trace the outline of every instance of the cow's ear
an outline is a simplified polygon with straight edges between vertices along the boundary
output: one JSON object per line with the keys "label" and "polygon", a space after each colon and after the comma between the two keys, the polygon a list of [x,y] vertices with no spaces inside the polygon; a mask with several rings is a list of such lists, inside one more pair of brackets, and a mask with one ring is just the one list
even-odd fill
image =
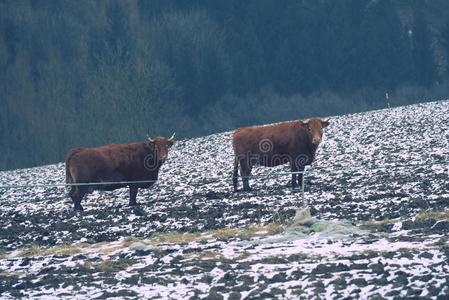
{"label": "cow's ear", "polygon": [[325,127],[329,126],[330,123],[329,120],[322,120],[321,123],[321,127],[323,128],[327,128]]}
{"label": "cow's ear", "polygon": [[172,138],[168,140],[167,143],[168,147],[172,147],[174,145],[175,141],[175,140],[176,139]]}

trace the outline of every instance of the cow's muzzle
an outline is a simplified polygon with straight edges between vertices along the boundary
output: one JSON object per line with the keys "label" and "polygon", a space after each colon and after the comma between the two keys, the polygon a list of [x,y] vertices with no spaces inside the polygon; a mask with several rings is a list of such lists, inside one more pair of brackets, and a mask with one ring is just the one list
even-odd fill
{"label": "cow's muzzle", "polygon": [[314,138],[312,141],[313,144],[315,145],[319,145],[321,143],[321,139],[317,138]]}

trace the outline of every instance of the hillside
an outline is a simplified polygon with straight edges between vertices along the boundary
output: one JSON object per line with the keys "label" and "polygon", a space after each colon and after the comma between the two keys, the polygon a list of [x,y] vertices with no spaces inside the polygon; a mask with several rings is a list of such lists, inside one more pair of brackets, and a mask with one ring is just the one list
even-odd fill
{"label": "hillside", "polygon": [[449,85],[449,49],[448,0],[354,0],[346,1],[324,0],[284,0],[281,4],[271,0],[183,1],[176,0],[124,1],[21,0],[0,2],[0,171],[57,163],[63,160],[66,152],[80,145],[96,146],[113,142],[126,143],[141,139],[146,133],[168,135],[175,131],[180,138],[192,138],[225,131],[248,124],[263,124],[315,115],[340,115],[385,108],[385,92],[389,94],[395,106],[448,98]]}
{"label": "hillside", "polygon": [[[83,201],[84,213],[75,213],[63,188],[35,188],[20,190],[0,190],[0,296],[7,299],[18,297],[103,298],[116,296],[133,298],[146,297],[196,298],[206,296],[231,299],[262,297],[290,298],[319,296],[332,298],[377,296],[400,297],[449,295],[449,213],[448,209],[449,193],[449,100],[430,103],[342,116],[332,117],[314,164],[307,171],[305,196],[286,187],[288,177],[259,178],[251,180],[254,192],[233,193],[231,185],[232,153],[229,132],[180,141],[175,145],[162,169],[158,183],[151,189],[139,192],[138,199],[141,205],[135,208],[127,207],[128,191],[124,189],[113,192],[95,192]],[[64,181],[64,165],[58,164],[27,169],[0,172],[0,184],[60,183]],[[256,168],[255,174],[264,174],[274,169]]]}

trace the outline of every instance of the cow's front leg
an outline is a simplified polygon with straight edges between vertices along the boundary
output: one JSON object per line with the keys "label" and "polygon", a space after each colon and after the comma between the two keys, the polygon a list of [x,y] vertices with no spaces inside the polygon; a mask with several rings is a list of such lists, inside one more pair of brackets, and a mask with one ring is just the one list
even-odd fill
{"label": "cow's front leg", "polygon": [[[297,174],[292,174],[291,185],[292,188],[296,188],[297,184],[296,185],[297,181]],[[291,171],[294,172],[296,171]]]}
{"label": "cow's front leg", "polygon": [[69,194],[74,204],[74,209],[77,211],[83,211],[83,207],[81,205],[81,201],[83,198],[85,194],[84,188],[82,187],[72,187],[72,189]]}
{"label": "cow's front leg", "polygon": [[249,175],[243,177],[242,175],[243,189],[245,191],[251,191],[251,188],[249,184]]}
{"label": "cow's front leg", "polygon": [[[297,178],[297,182],[299,186],[302,186],[303,179],[304,175],[304,173],[299,173],[301,174],[298,174]],[[304,167],[303,167],[299,169],[298,172],[304,172]]]}
{"label": "cow's front leg", "polygon": [[130,206],[134,206],[137,205],[136,198],[138,192],[138,188],[135,187],[131,187],[130,185],[129,189],[130,195],[129,204]]}
{"label": "cow's front leg", "polygon": [[292,163],[291,168],[291,172],[293,173],[291,179],[291,187],[294,189],[297,185],[297,175],[300,175],[295,173],[296,172],[298,172],[298,167],[296,166]]}

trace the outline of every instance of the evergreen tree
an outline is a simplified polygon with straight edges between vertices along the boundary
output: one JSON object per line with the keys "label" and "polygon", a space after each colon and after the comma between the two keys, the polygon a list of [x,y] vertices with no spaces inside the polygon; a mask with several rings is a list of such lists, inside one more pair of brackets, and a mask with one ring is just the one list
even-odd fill
{"label": "evergreen tree", "polygon": [[325,54],[325,60],[320,63],[326,64],[325,72],[327,75],[326,80],[327,84],[326,89],[342,92],[352,92],[359,87],[357,85],[358,79],[357,68],[359,61],[358,53],[356,52],[358,39],[358,34],[364,16],[365,8],[369,0],[348,0],[340,1],[326,0],[324,8],[326,12],[326,27],[323,50]]}
{"label": "evergreen tree", "polygon": [[149,34],[151,51],[173,71],[176,83],[179,88],[187,108],[187,114],[194,114],[208,104],[212,103],[223,96],[228,87],[231,69],[230,61],[225,49],[224,38],[224,33],[215,21],[211,19],[204,11],[191,11],[187,12],[174,12],[166,13],[154,20]]}
{"label": "evergreen tree", "polygon": [[443,45],[445,60],[445,66],[446,76],[449,75],[449,22],[447,22],[441,32],[440,39],[442,47]]}
{"label": "evergreen tree", "polygon": [[[428,30],[434,15],[429,9],[449,7],[441,0],[435,2],[383,0],[286,0],[279,2],[271,0],[232,0],[224,1],[180,0],[96,1],[40,0],[0,1],[0,169],[28,166],[62,160],[69,148],[132,141],[142,138],[149,128],[152,134],[170,134],[175,129],[179,136],[195,136],[244,125],[323,114],[335,114],[380,107],[373,99],[382,99],[385,91],[409,84],[409,89],[403,89],[404,103],[413,99],[413,95],[428,95],[427,90],[417,85],[431,86],[437,79],[436,62],[449,64],[449,25],[442,33],[439,49],[446,49],[445,61],[440,57],[434,57],[431,42],[436,32]],[[402,22],[408,23],[408,16],[401,7],[416,10],[410,36],[402,27],[398,12],[402,13]],[[434,92],[445,92],[443,82]]]}
{"label": "evergreen tree", "polygon": [[364,18],[358,33],[357,48],[357,61],[353,62],[357,65],[356,74],[357,82],[359,87],[367,86],[377,88],[392,89],[396,87],[401,83],[409,82],[411,73],[409,67],[411,64],[410,57],[410,53],[406,37],[399,18],[390,0],[375,0],[369,2],[365,9]]}
{"label": "evergreen tree", "polygon": [[413,26],[409,33],[412,54],[413,66],[413,80],[415,84],[426,86],[432,85],[437,79],[437,71],[432,44],[431,35],[423,14],[423,10],[419,7],[415,9]]}

